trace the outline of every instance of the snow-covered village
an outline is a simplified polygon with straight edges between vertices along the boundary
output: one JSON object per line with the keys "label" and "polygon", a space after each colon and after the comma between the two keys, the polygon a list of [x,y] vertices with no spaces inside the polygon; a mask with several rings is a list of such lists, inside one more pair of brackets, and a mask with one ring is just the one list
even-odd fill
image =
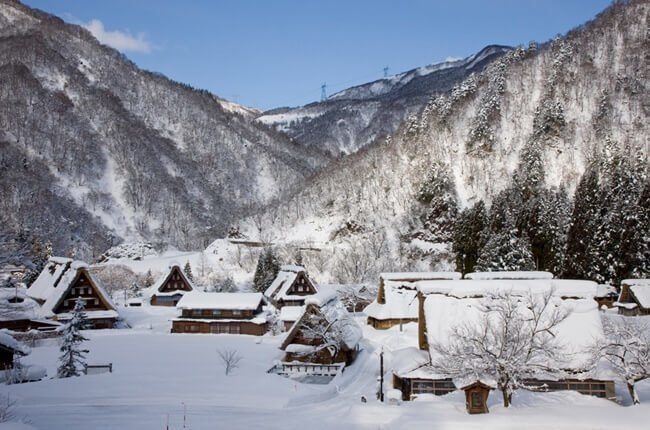
{"label": "snow-covered village", "polygon": [[650,137],[648,116],[649,0],[483,2],[468,0],[403,4],[388,0],[348,2],[177,2],[162,0],[95,2],[28,0],[0,0],[0,430],[181,429],[645,429],[650,413]]}

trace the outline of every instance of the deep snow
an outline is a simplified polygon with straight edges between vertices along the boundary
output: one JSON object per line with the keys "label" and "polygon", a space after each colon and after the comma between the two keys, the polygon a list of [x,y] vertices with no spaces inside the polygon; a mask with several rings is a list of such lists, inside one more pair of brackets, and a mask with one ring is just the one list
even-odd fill
{"label": "deep snow", "polygon": [[[513,406],[506,410],[501,406],[498,392],[489,396],[490,414],[469,416],[465,411],[463,392],[456,392],[444,397],[428,397],[396,406],[375,401],[378,371],[378,352],[383,344],[386,361],[386,389],[390,388],[391,351],[416,344],[417,324],[405,324],[403,333],[396,327],[381,332],[363,324],[366,341],[357,361],[327,385],[303,384],[266,372],[282,354],[277,348],[283,336],[192,335],[168,334],[171,319],[177,310],[146,307],[120,309],[133,329],[88,331],[88,363],[113,363],[114,373],[63,379],[49,379],[40,382],[0,387],[0,393],[18,401],[17,416],[26,418],[36,429],[164,429],[168,413],[170,429],[183,429],[183,404],[187,405],[187,429],[304,429],[392,429],[439,428],[486,429],[490,428],[627,429],[644,428],[650,412],[650,382],[641,383],[639,389],[642,404],[636,407],[620,406],[615,403],[570,392],[558,393],[516,393]],[[58,350],[56,341],[49,341],[36,348],[22,361],[47,366],[49,376],[56,373]],[[218,349],[236,349],[244,357],[239,368],[230,376],[225,376],[217,354]],[[618,387],[621,398],[627,397],[622,387]],[[361,403],[360,397],[365,396],[369,402]],[[358,322],[363,323],[365,318],[360,314]],[[1,424],[0,429],[14,428]]]}

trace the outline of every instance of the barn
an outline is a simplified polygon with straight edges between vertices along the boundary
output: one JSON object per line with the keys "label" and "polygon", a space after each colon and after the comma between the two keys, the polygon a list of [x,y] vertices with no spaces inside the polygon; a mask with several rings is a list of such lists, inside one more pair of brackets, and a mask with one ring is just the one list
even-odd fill
{"label": "barn", "polygon": [[548,293],[552,294],[552,304],[559,310],[569,312],[567,319],[557,326],[554,335],[560,342],[568,360],[563,366],[563,376],[541,371],[533,377],[525,381],[526,385],[547,391],[574,390],[581,393],[610,399],[614,397],[614,384],[611,374],[604,368],[593,369],[588,365],[589,357],[585,352],[590,342],[602,335],[602,326],[597,303],[593,300],[597,289],[596,283],[590,281],[550,279],[544,276],[521,276],[528,279],[516,279],[516,274],[502,275],[488,275],[480,274],[468,280],[447,280],[423,282],[418,285],[419,325],[419,349],[409,348],[398,352],[393,371],[393,387],[402,390],[403,400],[410,400],[421,394],[443,395],[460,388],[466,391],[468,413],[487,412],[485,400],[490,389],[495,388],[495,382],[484,375],[469,375],[465,378],[455,379],[432,368],[429,359],[435,360],[438,353],[434,345],[445,345],[449,341],[452,328],[457,325],[470,326],[480,320],[484,304],[482,299],[488,295],[506,292],[514,296]]}
{"label": "barn", "polygon": [[452,280],[461,278],[461,274],[456,272],[393,272],[380,274],[377,294],[377,298],[365,308],[364,312],[368,318],[368,324],[377,329],[386,329],[400,324],[418,321],[417,282],[431,280]]}
{"label": "barn", "polygon": [[213,293],[193,291],[184,295],[176,306],[180,311],[180,315],[172,321],[171,333],[200,333],[223,334],[243,334],[259,336],[263,335],[268,329],[268,322],[266,313],[263,308],[265,302],[262,293]]}
{"label": "barn", "polygon": [[75,305],[76,301],[82,299],[85,303],[85,313],[92,328],[97,329],[112,328],[119,315],[116,308],[96,277],[89,272],[87,264],[81,261],[75,261],[67,258],[51,257],[41,273],[27,291],[27,295],[33,299],[41,305],[37,315],[41,318],[46,318],[61,322],[65,322],[71,318],[71,312]]}
{"label": "barn", "polygon": [[306,271],[303,266],[287,265],[283,265],[274,280],[264,293],[264,295],[270,303],[279,309],[285,306],[302,306],[305,302],[305,297],[318,293],[318,289],[316,285],[308,276]]}
{"label": "barn", "polygon": [[176,306],[185,293],[190,292],[195,290],[195,286],[183,271],[178,263],[173,263],[165,274],[164,274],[149,288],[145,294],[150,296],[150,304],[153,306]]}

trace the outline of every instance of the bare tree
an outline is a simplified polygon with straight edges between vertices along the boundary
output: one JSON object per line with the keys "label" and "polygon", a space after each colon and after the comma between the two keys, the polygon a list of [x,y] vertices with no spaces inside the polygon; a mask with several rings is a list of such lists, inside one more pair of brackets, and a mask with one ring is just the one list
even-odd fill
{"label": "bare tree", "polygon": [[509,293],[491,295],[483,299],[479,307],[480,320],[453,327],[445,343],[431,344],[432,350],[437,353],[432,359],[432,368],[453,378],[463,378],[473,374],[478,379],[488,377],[496,381],[497,389],[502,392],[504,407],[508,407],[512,400],[512,393],[518,388],[535,389],[526,385],[525,380],[533,377],[540,371],[548,373],[557,372],[563,362],[555,335],[557,326],[569,316],[566,309],[553,303],[553,289],[540,294],[530,293],[520,297]]}
{"label": "bare tree", "polygon": [[243,357],[239,354],[237,350],[233,350],[227,349],[223,350],[221,349],[217,351],[222,365],[224,369],[226,375],[229,375],[234,369],[238,368],[241,361]]}
{"label": "bare tree", "polygon": [[325,351],[329,352],[330,357],[336,357],[338,354],[347,344],[346,340],[351,336],[356,324],[343,309],[343,313],[339,314],[330,320],[321,312],[308,311],[307,317],[303,319],[300,328],[301,335],[306,340],[308,345],[312,345],[313,349],[300,352],[297,355],[316,358]]}
{"label": "bare tree", "polygon": [[0,396],[0,423],[5,422],[13,421],[16,417],[15,410],[16,404],[16,400],[11,399],[8,394],[5,396]]}
{"label": "bare tree", "polygon": [[593,347],[592,351],[595,365],[601,359],[605,359],[611,366],[621,380],[626,383],[630,395],[635,405],[641,403],[635,388],[636,383],[650,377],[650,342],[647,324],[642,323],[636,318],[629,318],[617,316],[609,316],[603,315],[602,319],[604,335]]}

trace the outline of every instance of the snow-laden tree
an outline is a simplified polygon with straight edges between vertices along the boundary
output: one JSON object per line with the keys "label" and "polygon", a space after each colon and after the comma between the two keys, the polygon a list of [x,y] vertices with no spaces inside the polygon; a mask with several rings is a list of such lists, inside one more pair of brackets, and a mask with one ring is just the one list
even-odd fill
{"label": "snow-laden tree", "polygon": [[534,270],[535,266],[529,243],[526,237],[517,237],[518,232],[511,218],[508,217],[505,222],[501,231],[492,235],[480,252],[479,257],[474,268],[475,271],[483,272],[496,271],[519,271]]}
{"label": "snow-laden tree", "polygon": [[85,304],[84,300],[78,299],[72,312],[71,318],[65,325],[63,329],[62,344],[60,348],[59,366],[57,370],[57,377],[64,378],[80,375],[85,364],[85,355],[88,351],[81,348],[82,343],[88,340],[80,331],[88,327],[88,321],[84,312]]}
{"label": "snow-laden tree", "polygon": [[458,213],[457,199],[455,191],[456,188],[448,168],[441,163],[433,163],[427,176],[420,186],[416,198],[420,204],[423,212],[420,219],[424,228],[420,235],[422,239],[433,242],[449,242],[452,240],[453,226]]}
{"label": "snow-laden tree", "polygon": [[232,278],[233,277],[228,276],[221,280],[215,287],[215,291],[218,292],[228,292],[228,293],[237,291],[237,288]]}
{"label": "snow-laden tree", "polygon": [[155,281],[152,274],[151,269],[149,269],[146,273],[144,281],[144,288],[148,288],[152,286],[153,285]]}
{"label": "snow-laden tree", "polygon": [[254,276],[253,285],[254,290],[260,292],[264,292],[271,284],[278,274],[280,267],[272,247],[268,247],[260,254]]}
{"label": "snow-laden tree", "polygon": [[458,325],[452,328],[446,343],[439,343],[430,345],[432,352],[432,366],[434,370],[453,378],[466,378],[470,376],[493,379],[502,394],[505,408],[511,404],[513,391],[520,388],[534,389],[526,385],[526,380],[533,377],[540,372],[552,373],[561,368],[562,358],[559,344],[555,336],[557,326],[569,316],[567,309],[557,305],[551,289],[543,293],[530,293],[519,297],[508,292],[490,295],[481,300],[479,308],[480,315],[477,321]]}
{"label": "snow-laden tree", "polygon": [[454,231],[452,249],[456,257],[456,270],[465,273],[473,272],[480,251],[484,244],[483,241],[484,237],[483,233],[487,224],[487,213],[483,201],[479,201],[470,208],[465,209],[459,214],[454,227]]}
{"label": "snow-laden tree", "polygon": [[305,340],[307,344],[313,346],[313,348],[295,354],[316,361],[316,358],[325,356],[331,358],[335,358],[346,346],[352,332],[357,329],[356,324],[346,311],[340,312],[329,318],[320,311],[308,309],[307,314],[302,320],[299,328],[300,336]]}
{"label": "snow-laden tree", "polygon": [[571,279],[585,279],[589,268],[589,262],[588,253],[599,218],[599,177],[597,169],[591,166],[585,172],[581,178],[574,195],[573,211],[567,237],[567,248],[564,269],[564,277]]}
{"label": "snow-laden tree", "polygon": [[604,337],[593,346],[593,353],[594,361],[598,362],[602,357],[609,363],[622,382],[626,383],[630,395],[634,404],[639,404],[640,401],[635,388],[635,384],[650,377],[650,350],[649,327],[637,318],[630,318],[618,316],[603,316],[602,321],[603,325]]}
{"label": "snow-laden tree", "polygon": [[650,278],[650,181],[646,181],[644,188],[638,201],[625,220],[625,226],[620,249],[622,261],[621,274],[621,279],[632,278]]}
{"label": "snow-laden tree", "polygon": [[194,277],[191,266],[189,261],[187,261],[185,265],[183,270],[188,279],[190,279],[190,281],[194,281]]}

